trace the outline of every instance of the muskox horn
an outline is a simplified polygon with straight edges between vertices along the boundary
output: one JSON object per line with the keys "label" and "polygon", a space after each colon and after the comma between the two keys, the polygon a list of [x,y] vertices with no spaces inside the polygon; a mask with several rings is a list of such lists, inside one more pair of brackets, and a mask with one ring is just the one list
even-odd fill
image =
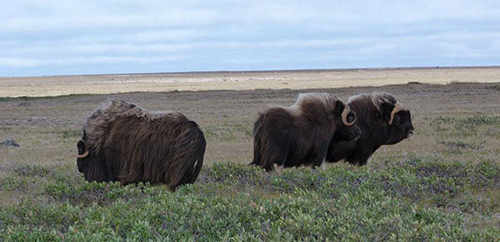
{"label": "muskox horn", "polygon": [[87,149],[83,154],[80,155],[76,155],[77,158],[84,158],[88,156],[89,152]]}
{"label": "muskox horn", "polygon": [[351,122],[347,122],[347,117],[350,111],[350,108],[347,104],[346,106],[345,104],[344,109],[341,115],[343,123],[347,126],[352,126],[355,122],[355,120],[354,120]]}
{"label": "muskox horn", "polygon": [[388,122],[389,125],[392,125],[393,120],[396,113],[404,109],[403,105],[401,103],[397,102],[396,101],[395,107],[393,109],[391,113],[390,120]]}

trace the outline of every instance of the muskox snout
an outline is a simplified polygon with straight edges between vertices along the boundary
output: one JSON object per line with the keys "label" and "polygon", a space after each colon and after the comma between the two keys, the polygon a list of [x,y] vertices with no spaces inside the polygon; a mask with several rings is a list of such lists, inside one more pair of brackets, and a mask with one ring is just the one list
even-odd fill
{"label": "muskox snout", "polygon": [[408,129],[407,133],[407,137],[409,137],[413,135],[414,130],[415,129],[412,128]]}
{"label": "muskox snout", "polygon": [[356,140],[361,137],[362,133],[362,131],[360,130],[356,131],[358,132],[353,132],[352,135],[352,140]]}
{"label": "muskox snout", "polygon": [[357,139],[362,135],[362,131],[360,130],[359,130],[356,135],[356,139]]}

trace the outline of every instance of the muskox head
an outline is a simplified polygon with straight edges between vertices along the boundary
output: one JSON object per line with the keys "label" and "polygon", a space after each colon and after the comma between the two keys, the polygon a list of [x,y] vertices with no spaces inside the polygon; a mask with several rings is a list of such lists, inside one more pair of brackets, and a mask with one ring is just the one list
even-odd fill
{"label": "muskox head", "polygon": [[84,159],[89,155],[89,151],[86,148],[85,142],[83,140],[79,140],[77,143],[78,155],[76,156],[77,158],[77,164],[78,170],[79,172],[83,172],[84,166],[83,159]]}
{"label": "muskox head", "polygon": [[85,160],[88,160],[90,152],[89,151],[87,148],[85,141],[84,142],[85,134],[84,137],[80,140],[77,143],[78,155],[76,155],[77,159],[77,165],[78,171],[82,173],[84,172],[85,164]]}
{"label": "muskox head", "polygon": [[412,119],[410,111],[408,110],[399,102],[391,95],[386,93],[373,93],[372,96],[372,100],[376,106],[381,117],[384,123],[383,125],[388,127],[389,137],[383,144],[395,144],[399,142],[413,134],[414,128],[412,123]]}
{"label": "muskox head", "polygon": [[390,138],[386,142],[385,144],[395,144],[412,135],[414,130],[412,122],[412,118],[411,114],[409,110],[405,109],[401,103],[397,102],[392,109],[390,113],[388,122],[390,134]]}
{"label": "muskox head", "polygon": [[90,143],[90,142],[88,137],[84,129],[83,136],[77,143],[78,154],[76,155],[77,159],[77,167],[79,172],[84,174],[84,179],[88,181],[107,182],[115,179],[111,176],[110,176],[108,171],[101,156],[101,152],[98,152]]}
{"label": "muskox head", "polygon": [[345,104],[341,101],[336,101],[336,115],[341,118],[336,118],[337,122],[336,126],[338,128],[332,140],[339,141],[345,141],[354,140],[360,137],[361,133],[361,130],[359,126],[356,122],[357,118],[357,115],[355,111],[351,110],[350,106]]}

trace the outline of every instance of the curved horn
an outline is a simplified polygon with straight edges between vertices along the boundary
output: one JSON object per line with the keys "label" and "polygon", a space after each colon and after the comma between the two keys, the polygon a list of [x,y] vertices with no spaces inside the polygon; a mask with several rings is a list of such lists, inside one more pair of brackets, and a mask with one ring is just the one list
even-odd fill
{"label": "curved horn", "polygon": [[395,107],[393,109],[391,113],[390,120],[388,122],[389,125],[392,125],[393,120],[396,113],[404,109],[403,105],[401,103],[397,102],[396,101]]}
{"label": "curved horn", "polygon": [[342,119],[342,122],[347,126],[352,126],[355,122],[355,120],[349,123],[348,121],[347,123],[347,115],[348,115],[350,111],[350,107],[348,105],[344,105],[344,109],[341,115]]}
{"label": "curved horn", "polygon": [[83,154],[80,155],[76,155],[77,158],[84,158],[88,156],[89,152],[87,149]]}

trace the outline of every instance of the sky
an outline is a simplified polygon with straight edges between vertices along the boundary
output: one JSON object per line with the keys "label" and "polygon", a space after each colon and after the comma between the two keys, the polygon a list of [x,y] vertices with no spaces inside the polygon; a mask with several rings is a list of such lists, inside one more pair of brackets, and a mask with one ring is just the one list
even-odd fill
{"label": "sky", "polygon": [[496,0],[362,0],[297,1],[291,0],[242,1],[236,0],[221,1],[203,0],[168,1],[92,0],[0,0],[0,77],[21,76],[149,73],[168,72],[279,70],[451,66],[483,66],[500,65],[500,1]]}

